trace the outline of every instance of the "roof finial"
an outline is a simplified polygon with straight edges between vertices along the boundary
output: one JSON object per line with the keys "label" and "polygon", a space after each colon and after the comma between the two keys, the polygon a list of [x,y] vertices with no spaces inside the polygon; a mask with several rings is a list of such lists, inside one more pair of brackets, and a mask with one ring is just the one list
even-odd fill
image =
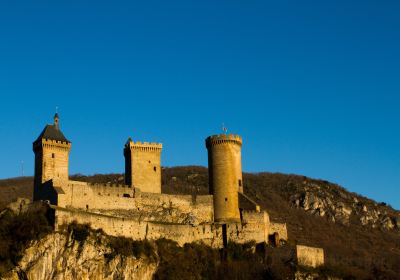
{"label": "roof finial", "polygon": [[57,130],[59,129],[59,119],[58,112],[58,108],[56,105],[56,112],[54,116],[54,125]]}

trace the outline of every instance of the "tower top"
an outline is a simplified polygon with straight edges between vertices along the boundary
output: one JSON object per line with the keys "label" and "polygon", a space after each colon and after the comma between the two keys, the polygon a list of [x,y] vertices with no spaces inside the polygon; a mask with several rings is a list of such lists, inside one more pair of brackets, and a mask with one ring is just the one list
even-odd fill
{"label": "tower top", "polygon": [[145,148],[157,150],[161,150],[162,149],[162,145],[161,143],[147,142],[142,142],[138,141],[134,142],[131,137],[129,137],[125,145],[125,149],[126,149]]}
{"label": "tower top", "polygon": [[39,136],[35,141],[34,143],[35,143],[43,139],[50,140],[60,141],[63,142],[70,143],[70,142],[63,134],[59,128],[59,117],[57,112],[54,116],[54,122],[51,126],[51,124],[46,125],[45,127]]}
{"label": "tower top", "polygon": [[208,148],[215,145],[224,144],[236,144],[240,146],[242,145],[242,139],[239,135],[227,134],[229,135],[224,134],[220,134],[218,135],[213,135],[206,138],[206,147]]}

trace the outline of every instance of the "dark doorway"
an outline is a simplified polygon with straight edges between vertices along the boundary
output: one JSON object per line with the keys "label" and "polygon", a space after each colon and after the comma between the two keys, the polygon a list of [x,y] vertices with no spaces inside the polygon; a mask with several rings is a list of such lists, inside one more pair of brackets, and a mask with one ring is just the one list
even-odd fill
{"label": "dark doorway", "polygon": [[226,248],[227,248],[227,242],[228,244],[227,237],[227,225],[225,224],[223,224],[222,227],[223,244],[223,247]]}

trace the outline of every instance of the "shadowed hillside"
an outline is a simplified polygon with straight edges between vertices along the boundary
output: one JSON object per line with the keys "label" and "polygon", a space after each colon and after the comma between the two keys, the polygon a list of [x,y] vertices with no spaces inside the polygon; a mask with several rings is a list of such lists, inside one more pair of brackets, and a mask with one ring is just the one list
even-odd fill
{"label": "shadowed hillside", "polygon": [[[244,173],[244,192],[256,201],[269,212],[272,220],[283,222],[287,223],[290,243],[300,243],[313,246],[324,247],[327,266],[336,271],[341,271],[346,275],[351,275],[359,279],[371,277],[379,279],[398,279],[400,274],[400,213],[383,203],[378,203],[356,194],[347,192],[344,188],[326,181],[311,179],[303,176],[268,173],[248,174]],[[164,193],[176,194],[181,193],[190,194],[194,192],[201,194],[208,194],[208,177],[206,168],[194,166],[163,168],[162,179],[162,188]],[[0,180],[0,188],[1,206],[18,196],[31,197],[33,181],[31,177]],[[70,176],[74,180],[103,183],[123,183],[124,179],[123,174],[92,175],[90,176],[78,175]]]}

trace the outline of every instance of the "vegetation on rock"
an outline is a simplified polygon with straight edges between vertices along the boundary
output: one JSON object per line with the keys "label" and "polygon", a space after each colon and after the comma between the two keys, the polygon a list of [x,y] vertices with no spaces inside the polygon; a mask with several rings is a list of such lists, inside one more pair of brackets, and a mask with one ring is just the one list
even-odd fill
{"label": "vegetation on rock", "polygon": [[14,267],[23,256],[25,248],[29,245],[31,241],[37,240],[43,237],[51,231],[51,228],[48,222],[47,215],[48,208],[38,204],[32,207],[26,212],[17,214],[7,209],[2,211],[0,215],[0,276]]}

